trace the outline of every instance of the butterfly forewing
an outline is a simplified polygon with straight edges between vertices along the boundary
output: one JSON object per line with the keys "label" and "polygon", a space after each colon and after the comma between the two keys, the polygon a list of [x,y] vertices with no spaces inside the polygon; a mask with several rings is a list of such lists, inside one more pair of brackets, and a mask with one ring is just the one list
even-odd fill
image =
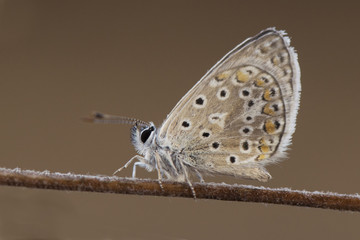
{"label": "butterfly forewing", "polygon": [[295,128],[295,120],[299,103],[300,85],[300,73],[296,55],[294,51],[289,45],[289,41],[282,32],[271,29],[267,29],[255,37],[247,40],[229,53],[212,68],[180,101],[168,116],[160,129],[158,141],[175,152],[181,152],[184,156],[183,162],[199,171],[253,178],[263,178],[256,171],[264,165],[277,160],[284,155],[285,148],[290,142],[292,134]]}

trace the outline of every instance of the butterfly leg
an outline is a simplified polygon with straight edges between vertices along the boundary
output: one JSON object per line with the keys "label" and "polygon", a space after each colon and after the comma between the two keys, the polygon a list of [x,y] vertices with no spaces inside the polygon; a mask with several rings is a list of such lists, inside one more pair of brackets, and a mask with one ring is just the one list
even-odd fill
{"label": "butterfly leg", "polygon": [[196,194],[193,186],[189,178],[187,170],[184,165],[182,161],[183,160],[179,160],[179,162],[181,166],[181,167],[183,170],[186,182],[187,182],[192,192],[194,199],[196,199]]}
{"label": "butterfly leg", "polygon": [[133,167],[132,178],[136,178],[136,167],[138,166],[143,168],[147,168],[147,165],[145,163],[141,162],[138,162],[134,163]]}
{"label": "butterfly leg", "polygon": [[119,172],[126,168],[130,165],[132,161],[136,159],[140,160],[144,160],[144,159],[143,157],[139,155],[136,155],[130,159],[124,166],[116,170],[113,174],[114,175]]}
{"label": "butterfly leg", "polygon": [[197,176],[200,180],[201,183],[205,183],[205,182],[201,174],[198,170],[195,169],[195,172]]}
{"label": "butterfly leg", "polygon": [[160,167],[161,169],[160,160],[160,156],[156,151],[155,153],[156,163],[156,167],[158,175],[158,180],[161,190],[163,190],[162,179],[161,171]]}

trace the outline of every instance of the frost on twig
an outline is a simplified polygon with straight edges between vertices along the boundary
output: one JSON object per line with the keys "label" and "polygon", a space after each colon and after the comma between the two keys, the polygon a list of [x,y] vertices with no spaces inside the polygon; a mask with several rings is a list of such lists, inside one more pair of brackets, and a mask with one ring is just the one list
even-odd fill
{"label": "frost on twig", "polygon": [[[21,187],[62,190],[71,191],[82,191],[108,193],[113,193],[160,196],[193,198],[193,194],[187,184],[183,183],[163,181],[163,191],[156,180],[146,179],[135,179],[104,176],[85,175],[81,175],[69,173],[52,173],[48,171],[41,172],[28,170],[0,168],[0,185],[17,186]],[[360,196],[357,194],[353,195],[341,194],[326,192],[314,192],[293,190],[286,188],[273,188],[257,187],[246,185],[235,185],[208,183],[193,183],[194,188],[198,199],[211,199],[231,201],[257,202],[288,205],[351,211],[360,211]]]}

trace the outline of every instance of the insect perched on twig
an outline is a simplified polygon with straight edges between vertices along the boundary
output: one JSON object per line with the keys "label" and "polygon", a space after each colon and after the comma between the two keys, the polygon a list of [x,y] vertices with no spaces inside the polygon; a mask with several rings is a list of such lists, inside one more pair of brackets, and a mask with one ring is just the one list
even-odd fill
{"label": "insect perched on twig", "polygon": [[118,169],[115,173],[129,166],[132,161],[136,159],[133,169],[133,177],[136,177],[136,166],[142,167],[150,171],[157,170],[159,182],[161,187],[161,179],[165,177],[170,180],[187,182],[196,197],[195,192],[191,182],[190,175],[196,175],[203,182],[202,174],[225,175],[262,181],[268,181],[272,176],[264,169],[267,164],[274,163],[285,157],[286,148],[291,142],[291,137],[295,130],[296,118],[299,105],[301,87],[300,80],[300,70],[296,54],[284,32],[269,28],[240,44],[227,54],[213,67],[204,76],[177,104],[160,127],[156,128],[154,124],[131,118],[96,113],[84,120],[96,123],[122,123],[134,125],[131,131],[132,143],[139,154],[130,159],[124,166]]}

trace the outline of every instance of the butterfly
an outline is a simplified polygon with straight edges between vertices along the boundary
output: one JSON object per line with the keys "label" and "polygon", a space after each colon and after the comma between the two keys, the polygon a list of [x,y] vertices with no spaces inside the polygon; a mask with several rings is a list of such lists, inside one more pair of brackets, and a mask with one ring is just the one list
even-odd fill
{"label": "butterfly", "polygon": [[131,118],[95,113],[87,121],[98,123],[125,123],[133,125],[131,132],[131,140],[138,154],[129,160],[122,168],[118,169],[115,173],[127,167],[136,159],[133,169],[133,177],[136,177],[136,167],[141,167],[151,171],[157,170],[160,187],[163,177],[174,181],[187,182],[196,197],[190,176],[197,176],[203,183],[203,174],[235,176],[239,178],[254,179],[265,182],[269,180],[271,176],[264,167],[269,164],[277,162],[286,156],[286,151],[295,130],[296,118],[299,106],[301,88],[300,77],[300,69],[296,52],[290,45],[290,40],[284,31],[278,31],[274,28],[269,28],[262,31],[257,35],[244,41],[228,53],[197,82],[175,106],[160,127],[157,128],[154,124]]}

